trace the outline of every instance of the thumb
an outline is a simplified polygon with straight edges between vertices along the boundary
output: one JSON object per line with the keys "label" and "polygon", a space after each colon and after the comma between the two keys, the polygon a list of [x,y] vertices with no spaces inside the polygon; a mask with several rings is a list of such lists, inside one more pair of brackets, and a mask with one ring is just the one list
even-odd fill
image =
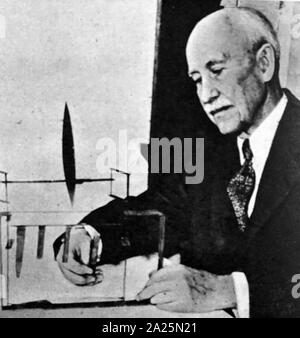
{"label": "thumb", "polygon": [[180,254],[176,254],[168,258],[169,263],[170,263],[169,265],[173,264],[175,265],[179,265],[181,261],[181,257]]}
{"label": "thumb", "polygon": [[98,261],[99,256],[101,255],[102,247],[102,243],[101,239],[99,235],[95,235],[97,236],[94,236],[91,242],[90,254],[90,258],[89,263],[91,266],[96,266]]}
{"label": "thumb", "polygon": [[91,238],[88,236],[86,236],[82,241],[80,244],[80,252],[81,260],[83,264],[88,265],[89,263],[90,256],[91,244]]}
{"label": "thumb", "polygon": [[[179,255],[175,255],[171,257],[167,259],[168,258],[163,258],[163,268],[169,267],[180,263],[180,257]],[[148,277],[151,278],[158,270],[156,269],[154,270],[153,270],[148,273]]]}

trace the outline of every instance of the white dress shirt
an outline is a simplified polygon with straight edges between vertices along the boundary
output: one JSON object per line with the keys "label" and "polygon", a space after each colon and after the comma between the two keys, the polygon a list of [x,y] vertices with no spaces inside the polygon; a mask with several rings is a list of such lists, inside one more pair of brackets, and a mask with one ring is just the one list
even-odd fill
{"label": "white dress shirt", "polygon": [[[245,138],[248,138],[253,155],[252,164],[253,162],[253,168],[255,172],[255,187],[248,206],[248,216],[250,217],[254,209],[258,190],[260,182],[263,172],[273,141],[276,132],[280,121],[287,105],[287,98],[285,94],[273,110],[251,135],[245,135],[238,137],[237,141],[239,152],[241,166],[245,161],[242,150],[242,146]],[[249,317],[249,286],[245,274],[240,272],[234,272],[232,275],[234,281],[234,285],[237,301],[237,307],[238,317],[242,318]]]}
{"label": "white dress shirt", "polygon": [[[287,98],[285,93],[274,109],[259,126],[250,136],[248,136],[250,145],[253,155],[253,168],[255,172],[255,185],[254,190],[249,203],[248,210],[248,216],[250,217],[253,211],[256,199],[258,189],[264,168],[267,159],[273,142],[274,137],[283,114],[287,104]],[[237,141],[240,156],[240,160],[241,166],[244,162],[244,158],[242,150],[242,146],[245,139],[245,137],[238,137]]]}

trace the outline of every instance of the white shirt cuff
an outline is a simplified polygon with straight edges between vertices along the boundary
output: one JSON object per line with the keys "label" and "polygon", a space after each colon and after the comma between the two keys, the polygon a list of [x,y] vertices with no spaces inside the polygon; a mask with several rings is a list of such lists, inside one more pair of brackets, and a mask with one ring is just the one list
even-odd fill
{"label": "white shirt cuff", "polygon": [[[0,275],[0,304],[4,299],[5,301],[7,297],[6,290],[6,280],[4,275]],[[1,303],[0,305],[0,313],[1,311]]]}
{"label": "white shirt cuff", "polygon": [[247,279],[244,273],[240,272],[233,272],[232,275],[233,280],[234,284],[234,288],[237,302],[237,312],[238,318],[249,318],[249,312],[250,307],[249,298],[249,287]]}
{"label": "white shirt cuff", "polygon": [[[100,234],[99,232],[95,230],[95,228],[87,224],[81,224],[87,232],[92,239],[93,239],[98,236],[100,236]],[[102,245],[102,241],[100,238],[98,249],[98,257],[100,257],[102,252],[103,244]]]}

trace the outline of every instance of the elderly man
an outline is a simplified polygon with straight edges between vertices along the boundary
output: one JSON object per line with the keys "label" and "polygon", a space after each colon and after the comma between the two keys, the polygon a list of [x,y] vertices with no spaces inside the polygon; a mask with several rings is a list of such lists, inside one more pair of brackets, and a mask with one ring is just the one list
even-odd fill
{"label": "elderly man", "polygon": [[[222,9],[206,17],[197,24],[189,38],[186,50],[189,73],[197,88],[197,95],[207,115],[224,136],[224,143],[217,145],[210,167],[206,169],[206,179],[201,189],[182,187],[175,198],[162,198],[163,192],[159,192],[160,197],[151,198],[141,197],[142,205],[156,201],[156,206],[169,216],[170,236],[177,236],[183,259],[182,265],[171,265],[153,273],[144,289],[137,296],[137,300],[150,299],[151,303],[164,310],[184,312],[206,312],[220,309],[237,308],[239,316],[248,316],[250,307],[250,315],[254,317],[287,317],[300,316],[300,302],[292,297],[292,277],[300,271],[300,213],[298,205],[300,198],[300,141],[298,137],[300,125],[300,103],[289,91],[281,89],[279,79],[280,47],[272,25],[262,14],[249,8]],[[92,273],[84,263],[89,259],[78,259],[80,250],[84,251],[82,243],[91,241],[86,231],[82,229],[73,233],[71,247],[77,258],[68,266],[59,261],[60,266],[66,277],[74,282],[74,276],[69,274],[90,276],[92,283],[101,280],[98,273]],[[102,214],[96,211],[83,220],[101,232],[100,221]],[[115,203],[109,214],[114,215],[124,207]],[[166,207],[159,203],[159,198],[170,201]],[[103,251],[108,241],[103,238]],[[89,280],[85,279],[82,283],[87,285]],[[173,186],[182,184],[174,181]]]}

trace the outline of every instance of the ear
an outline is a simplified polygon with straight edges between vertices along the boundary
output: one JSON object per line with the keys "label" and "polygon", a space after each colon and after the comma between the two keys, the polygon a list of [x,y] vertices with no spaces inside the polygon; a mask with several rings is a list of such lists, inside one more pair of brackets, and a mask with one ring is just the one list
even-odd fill
{"label": "ear", "polygon": [[267,43],[266,43],[258,50],[256,56],[257,64],[259,68],[262,78],[265,83],[271,81],[274,75],[276,65],[275,52],[271,44]]}

